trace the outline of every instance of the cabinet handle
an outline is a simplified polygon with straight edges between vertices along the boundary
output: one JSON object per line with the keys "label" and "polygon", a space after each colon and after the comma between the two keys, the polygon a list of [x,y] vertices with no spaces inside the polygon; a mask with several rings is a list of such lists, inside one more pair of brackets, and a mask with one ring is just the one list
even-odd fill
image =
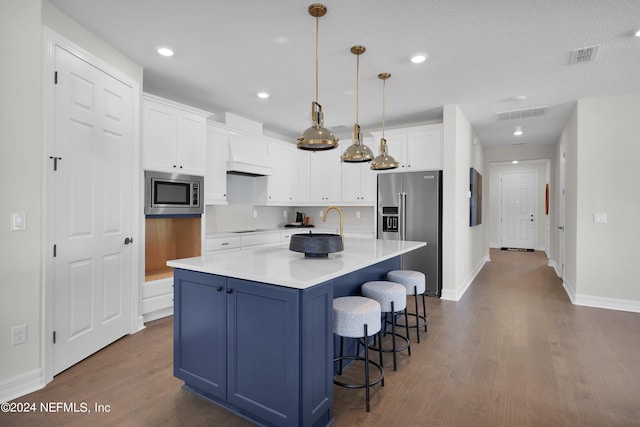
{"label": "cabinet handle", "polygon": [[222,291],[223,287],[219,286],[218,285],[217,290],[218,292]]}
{"label": "cabinet handle", "polygon": [[177,166],[178,165],[173,165],[173,168],[176,168]]}
{"label": "cabinet handle", "polygon": [[222,245],[220,246],[226,246],[230,244],[228,242],[224,242],[220,244]]}
{"label": "cabinet handle", "polygon": [[227,288],[227,293],[230,294],[232,293],[232,289],[230,287],[228,290]]}

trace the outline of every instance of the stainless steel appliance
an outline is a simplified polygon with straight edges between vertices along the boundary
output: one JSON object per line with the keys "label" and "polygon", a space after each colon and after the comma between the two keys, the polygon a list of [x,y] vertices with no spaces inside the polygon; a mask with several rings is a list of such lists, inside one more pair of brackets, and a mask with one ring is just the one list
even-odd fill
{"label": "stainless steel appliance", "polygon": [[386,173],[378,175],[377,196],[377,238],[385,240],[399,240],[422,241],[427,242],[427,246],[402,255],[402,268],[424,272],[426,279],[426,295],[440,297],[442,288],[442,233],[441,229],[442,211],[442,171],[427,171],[425,172]]}
{"label": "stainless steel appliance", "polygon": [[181,174],[150,171],[145,171],[145,215],[201,215],[204,211],[204,207],[202,196],[204,194],[203,177],[199,176]]}

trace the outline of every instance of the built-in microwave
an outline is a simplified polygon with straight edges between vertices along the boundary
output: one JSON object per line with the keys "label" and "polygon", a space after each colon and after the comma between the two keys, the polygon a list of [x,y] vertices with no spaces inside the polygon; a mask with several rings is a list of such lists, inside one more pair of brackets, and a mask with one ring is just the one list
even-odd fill
{"label": "built-in microwave", "polygon": [[201,215],[204,211],[204,207],[202,203],[202,198],[204,189],[203,182],[203,177],[199,176],[151,171],[145,171],[145,215]]}

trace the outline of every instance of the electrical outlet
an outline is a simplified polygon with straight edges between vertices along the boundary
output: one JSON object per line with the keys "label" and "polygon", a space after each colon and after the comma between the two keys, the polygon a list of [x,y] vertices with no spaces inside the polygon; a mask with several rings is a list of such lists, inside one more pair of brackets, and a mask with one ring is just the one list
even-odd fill
{"label": "electrical outlet", "polygon": [[12,340],[12,345],[16,345],[26,343],[27,339],[27,328],[26,324],[22,324],[24,325],[19,325],[12,328],[11,334]]}
{"label": "electrical outlet", "polygon": [[257,210],[253,210],[253,217],[254,219],[258,218],[258,214]]}
{"label": "electrical outlet", "polygon": [[283,217],[286,218],[287,218],[287,212],[285,209],[283,212]]}
{"label": "electrical outlet", "polygon": [[360,211],[356,211],[356,218],[359,219],[360,219],[361,216]]}
{"label": "electrical outlet", "polygon": [[319,216],[321,219],[323,216],[324,212],[325,211],[321,210],[320,209],[318,217]]}

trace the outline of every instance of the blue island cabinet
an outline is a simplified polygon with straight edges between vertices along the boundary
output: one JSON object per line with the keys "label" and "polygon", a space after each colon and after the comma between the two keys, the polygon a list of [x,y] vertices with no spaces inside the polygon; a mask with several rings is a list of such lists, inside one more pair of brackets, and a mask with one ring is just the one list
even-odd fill
{"label": "blue island cabinet", "polygon": [[333,350],[332,319],[333,283],[329,281],[303,290],[175,268],[174,274],[174,375],[184,381],[186,389],[260,425],[277,426],[325,426],[332,423],[332,367],[331,362]]}

